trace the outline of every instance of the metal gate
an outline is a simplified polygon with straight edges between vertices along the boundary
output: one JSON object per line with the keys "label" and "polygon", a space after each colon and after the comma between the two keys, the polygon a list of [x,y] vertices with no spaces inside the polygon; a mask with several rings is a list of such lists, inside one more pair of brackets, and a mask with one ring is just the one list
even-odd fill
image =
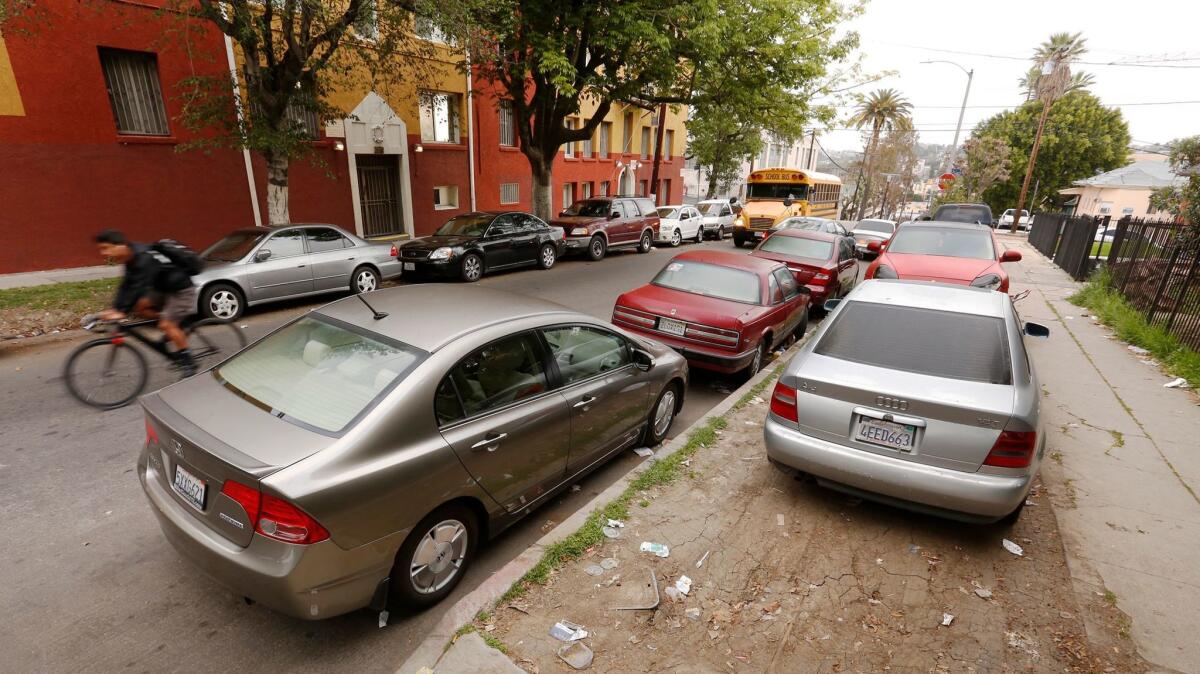
{"label": "metal gate", "polygon": [[358,155],[356,159],[360,202],[364,236],[371,237],[398,234],[404,231],[401,215],[401,206],[399,192],[399,157],[395,155]]}

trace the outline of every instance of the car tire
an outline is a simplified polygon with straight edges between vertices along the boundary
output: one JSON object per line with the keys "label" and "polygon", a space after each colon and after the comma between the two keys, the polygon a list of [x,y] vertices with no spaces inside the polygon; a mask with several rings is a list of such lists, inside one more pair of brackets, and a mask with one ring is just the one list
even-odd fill
{"label": "car tire", "polygon": [[205,288],[202,294],[199,309],[201,314],[206,318],[215,318],[228,321],[238,320],[243,314],[245,307],[245,298],[239,289],[234,285],[223,283],[217,283]]}
{"label": "car tire", "polygon": [[703,242],[704,236],[704,231],[702,226],[697,229],[694,239],[694,243],[698,244]]}
{"label": "car tire", "polygon": [[602,236],[596,235],[589,241],[587,256],[590,260],[595,261],[601,260],[605,257],[607,248],[606,242]]}
{"label": "car tire", "polygon": [[[389,580],[389,602],[396,608],[423,608],[435,604],[450,594],[466,572],[478,547],[480,527],[474,512],[464,504],[449,504],[430,513],[416,525],[397,553]],[[457,543],[465,536],[465,542]]]}
{"label": "car tire", "polygon": [[483,275],[483,261],[481,256],[476,253],[467,253],[462,260],[460,273],[462,280],[468,283],[478,281]]}
{"label": "car tire", "polygon": [[351,280],[350,289],[352,293],[357,294],[378,290],[380,286],[380,279],[379,275],[373,268],[364,265],[355,269],[351,276]]}
{"label": "car tire", "polygon": [[761,371],[769,357],[769,339],[765,336],[760,342],[756,351],[755,357],[747,367],[741,373],[744,379],[748,380]]}
{"label": "car tire", "polygon": [[671,383],[662,392],[651,409],[648,418],[648,422],[642,440],[642,444],[647,447],[652,447],[661,443],[665,438],[672,424],[679,409],[682,398],[679,387],[676,383]]}
{"label": "car tire", "polygon": [[672,234],[670,241],[671,247],[677,247],[681,245],[682,241],[682,235],[680,229],[675,229]]}
{"label": "car tire", "polygon": [[551,269],[555,264],[557,260],[557,252],[556,247],[552,244],[548,243],[543,245],[539,253],[538,262],[539,268],[546,270]]}
{"label": "car tire", "polygon": [[740,248],[742,248],[744,244],[744,240],[739,238],[735,235],[734,239],[734,243],[735,247]]}
{"label": "car tire", "polygon": [[1004,526],[1011,526],[1016,524],[1020,517],[1025,506],[1025,499],[1022,499],[1021,503],[1011,512],[997,521],[997,524]]}
{"label": "car tire", "polygon": [[716,234],[716,238],[718,241],[722,241],[726,239],[725,233],[725,229],[723,225],[719,225]]}
{"label": "car tire", "polygon": [[809,319],[809,311],[806,309],[803,313],[802,319],[800,323],[794,331],[793,336],[797,341],[803,338],[808,329]]}
{"label": "car tire", "polygon": [[653,247],[653,237],[651,231],[645,231],[642,235],[637,248],[637,252],[641,254],[649,253]]}

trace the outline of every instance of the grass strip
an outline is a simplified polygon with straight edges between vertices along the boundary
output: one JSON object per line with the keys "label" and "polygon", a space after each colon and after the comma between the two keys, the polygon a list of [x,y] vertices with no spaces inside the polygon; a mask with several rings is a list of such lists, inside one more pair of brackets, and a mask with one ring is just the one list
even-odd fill
{"label": "grass strip", "polygon": [[77,311],[82,314],[101,309],[107,306],[120,279],[115,278],[73,282],[55,283],[28,287],[5,289],[0,290],[0,310],[13,309],[24,309],[44,311],[55,310],[64,310]]}
{"label": "grass strip", "polygon": [[1135,307],[1110,285],[1110,274],[1106,268],[1101,268],[1081,290],[1067,299],[1075,305],[1088,308],[1123,341],[1146,349],[1173,375],[1187,379],[1192,386],[1200,385],[1200,354],[1184,345],[1162,327],[1149,324],[1144,313]]}

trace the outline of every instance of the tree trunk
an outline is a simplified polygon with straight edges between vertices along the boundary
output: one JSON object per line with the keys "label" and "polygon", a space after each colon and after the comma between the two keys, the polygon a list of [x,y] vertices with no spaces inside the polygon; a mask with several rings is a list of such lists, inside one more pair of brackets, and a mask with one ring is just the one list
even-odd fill
{"label": "tree trunk", "polygon": [[650,188],[651,192],[656,198],[656,205],[660,205],[668,203],[669,195],[659,195],[660,185],[660,166],[664,141],[667,105],[663,103],[660,107],[656,142],[653,163],[651,183]]}
{"label": "tree trunk", "polygon": [[289,157],[283,153],[269,152],[264,154],[267,166],[267,191],[268,221],[271,226],[290,224],[288,183]]}
{"label": "tree trunk", "polygon": [[529,157],[532,175],[532,202],[534,215],[548,222],[552,217],[553,205],[552,182],[552,164],[543,160],[537,160]]}
{"label": "tree trunk", "polygon": [[718,186],[714,174],[710,173],[708,177],[708,185],[705,197],[705,200],[709,200],[715,198]]}
{"label": "tree trunk", "polygon": [[872,134],[868,143],[863,163],[863,171],[865,183],[862,198],[858,200],[859,204],[856,210],[855,218],[860,219],[867,217],[866,209],[869,204],[871,187],[872,187],[872,174],[871,176],[872,165],[871,160],[876,148],[880,131],[880,124],[877,123],[873,125]]}

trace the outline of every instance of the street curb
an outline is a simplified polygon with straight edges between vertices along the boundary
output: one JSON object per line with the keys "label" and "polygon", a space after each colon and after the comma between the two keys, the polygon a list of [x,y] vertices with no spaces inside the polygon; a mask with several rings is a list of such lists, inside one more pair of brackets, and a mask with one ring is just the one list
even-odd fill
{"label": "street curb", "polygon": [[[572,535],[584,525],[590,515],[618,497],[636,477],[652,465],[653,461],[643,461],[614,483],[580,507],[568,518],[494,573],[474,590],[457,601],[434,627],[429,634],[397,670],[397,674],[414,674],[424,667],[434,669],[445,652],[446,646],[460,627],[473,620],[480,611],[491,607],[496,600],[540,561],[546,548]],[[775,367],[787,363],[815,331],[816,326],[770,364],[681,432],[671,441],[654,452],[658,456],[668,456],[684,446],[692,432],[708,424],[711,419],[723,416],[733,408],[739,400],[757,385],[774,374]]]}

